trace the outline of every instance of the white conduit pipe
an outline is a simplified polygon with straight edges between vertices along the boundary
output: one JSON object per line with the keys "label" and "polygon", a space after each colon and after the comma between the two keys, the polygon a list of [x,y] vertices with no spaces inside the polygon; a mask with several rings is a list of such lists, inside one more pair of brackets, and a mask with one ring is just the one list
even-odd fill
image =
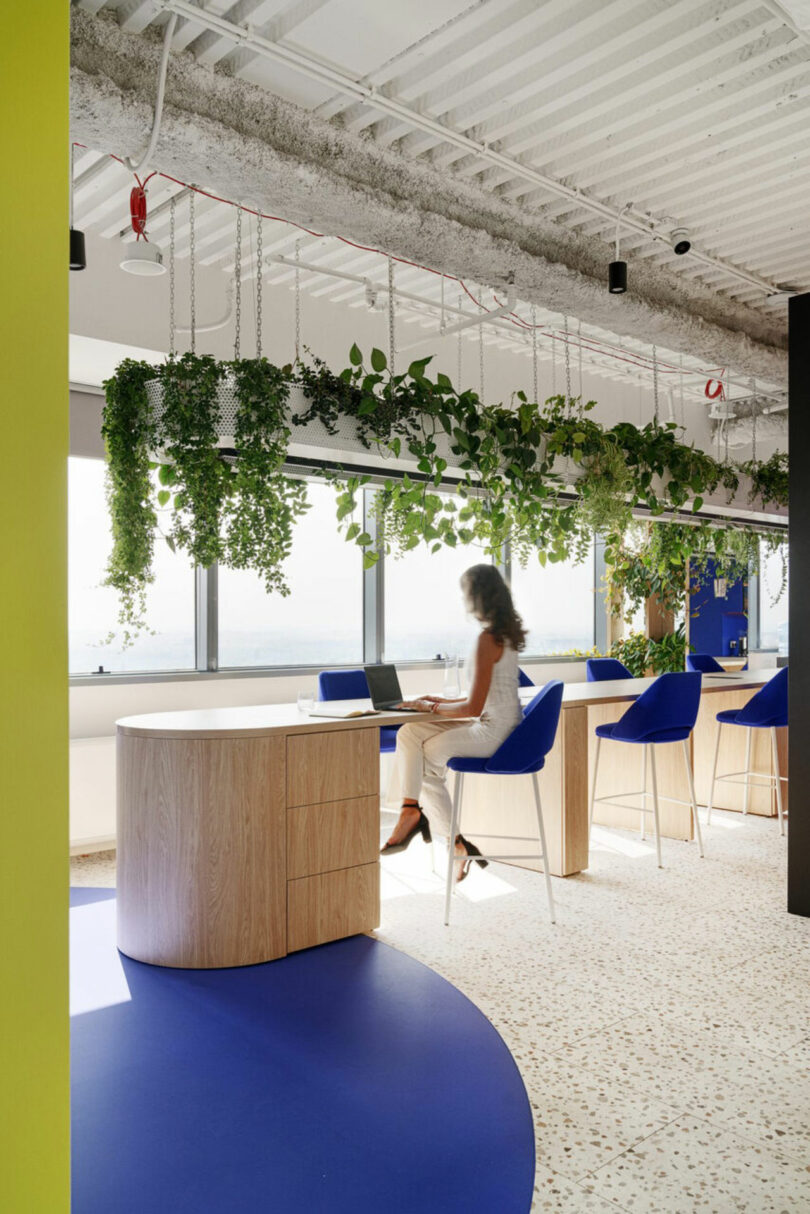
{"label": "white conduit pipe", "polygon": [[137,163],[131,158],[125,156],[124,163],[133,173],[139,173],[147,167],[154,154],[159,136],[163,109],[168,61],[171,44],[178,18],[176,14],[172,12],[165,29],[163,46],[158,74],[157,90],[154,115],[152,128],[146,149],[141,158]]}
{"label": "white conduit pipe", "polygon": [[[229,324],[233,316],[233,306],[234,284],[232,279],[227,283],[225,292],[226,304],[226,314],[221,320],[207,324],[195,323],[195,333],[200,334],[215,332],[224,328]],[[177,323],[175,327],[177,333],[191,333],[191,327]]]}
{"label": "white conduit pipe", "polygon": [[400,347],[401,352],[410,349],[429,339],[451,336],[468,328],[479,327],[514,311],[517,298],[515,285],[511,282],[508,286],[508,294],[507,303],[492,311],[485,312],[439,331],[426,333],[415,341]]}

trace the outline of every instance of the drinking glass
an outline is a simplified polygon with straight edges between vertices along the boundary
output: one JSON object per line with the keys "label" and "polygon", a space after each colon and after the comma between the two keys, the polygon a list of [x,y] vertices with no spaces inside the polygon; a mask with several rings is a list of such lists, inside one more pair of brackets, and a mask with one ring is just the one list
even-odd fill
{"label": "drinking glass", "polygon": [[446,657],[445,664],[443,694],[447,699],[454,699],[459,697],[460,693],[459,659],[457,655]]}
{"label": "drinking glass", "polygon": [[307,688],[299,691],[297,697],[297,707],[299,712],[305,714],[309,714],[313,708],[314,700],[314,695],[311,688]]}

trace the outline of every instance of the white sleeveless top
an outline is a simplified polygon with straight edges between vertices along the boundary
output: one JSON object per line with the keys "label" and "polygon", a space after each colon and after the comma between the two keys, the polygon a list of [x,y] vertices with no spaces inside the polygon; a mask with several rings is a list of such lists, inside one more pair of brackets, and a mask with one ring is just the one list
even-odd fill
{"label": "white sleeveless top", "polygon": [[[480,719],[505,737],[522,720],[522,710],[518,695],[518,654],[508,641],[506,641],[499,661],[493,666],[491,684]],[[475,676],[475,661],[478,642],[477,637],[465,664],[468,694],[472,687]]]}

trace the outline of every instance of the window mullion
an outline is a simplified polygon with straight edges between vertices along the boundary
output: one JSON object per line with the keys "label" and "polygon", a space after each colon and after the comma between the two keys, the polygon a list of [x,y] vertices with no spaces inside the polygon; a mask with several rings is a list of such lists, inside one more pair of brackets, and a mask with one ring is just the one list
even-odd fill
{"label": "window mullion", "polygon": [[195,571],[196,583],[195,603],[196,607],[196,670],[201,671],[214,671],[218,669],[218,565],[214,564],[207,568],[197,566]]}
{"label": "window mullion", "polygon": [[[378,561],[363,573],[363,654],[365,664],[375,664],[382,661],[384,649],[384,555],[381,551]],[[363,494],[363,528],[371,538],[371,549],[376,551],[378,539],[378,523],[374,509],[375,489],[364,489]]]}

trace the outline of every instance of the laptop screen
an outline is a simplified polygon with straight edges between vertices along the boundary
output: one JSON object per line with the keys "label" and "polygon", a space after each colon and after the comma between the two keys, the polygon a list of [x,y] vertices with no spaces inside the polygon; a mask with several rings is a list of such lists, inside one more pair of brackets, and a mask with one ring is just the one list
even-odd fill
{"label": "laptop screen", "polygon": [[374,706],[393,704],[402,701],[402,695],[395,666],[390,664],[364,666],[371,699]]}

